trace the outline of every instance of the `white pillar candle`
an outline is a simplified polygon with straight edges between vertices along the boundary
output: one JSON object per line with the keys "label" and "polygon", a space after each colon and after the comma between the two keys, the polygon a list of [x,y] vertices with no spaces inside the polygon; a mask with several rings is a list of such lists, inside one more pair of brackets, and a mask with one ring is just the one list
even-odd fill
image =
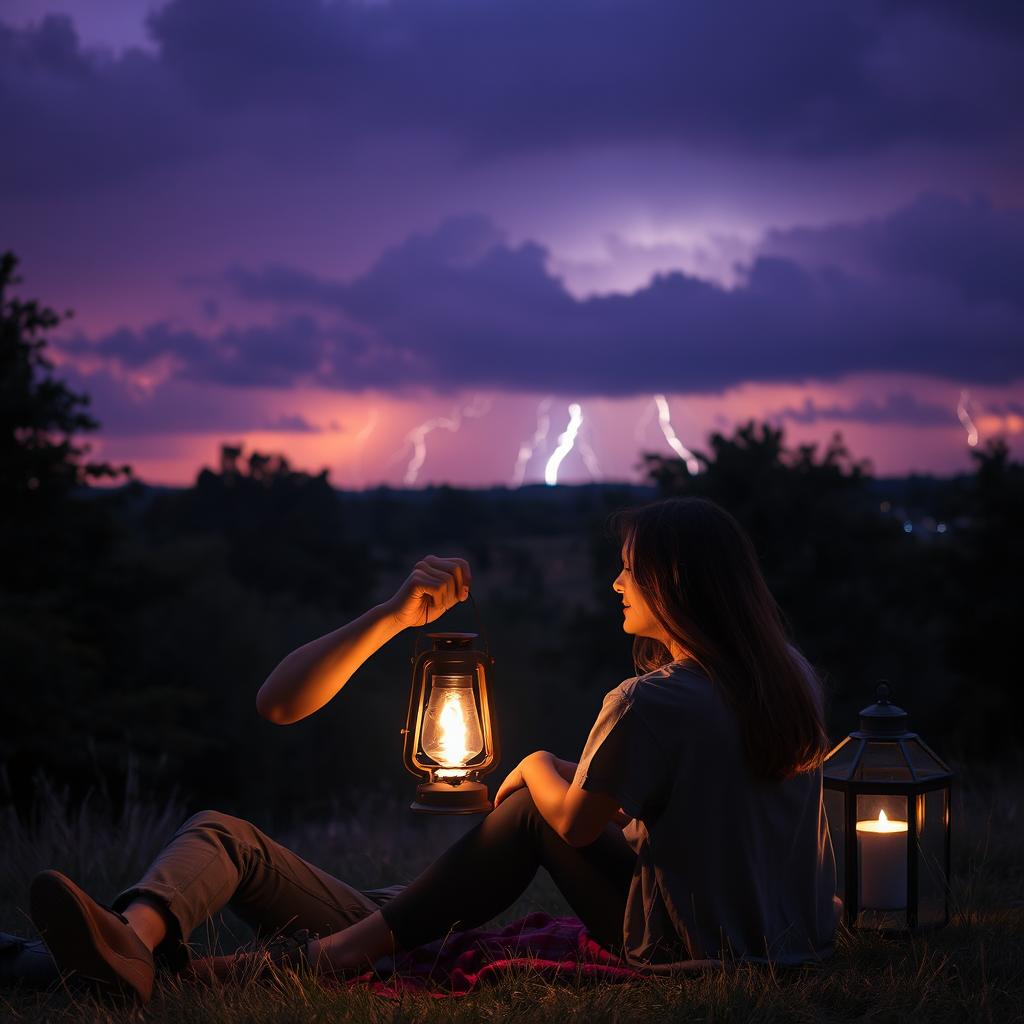
{"label": "white pillar candle", "polygon": [[878,819],[860,821],[856,823],[860,877],[860,907],[864,909],[894,910],[905,909],[907,894],[907,853],[908,825],[906,821],[889,820],[884,811],[880,811]]}

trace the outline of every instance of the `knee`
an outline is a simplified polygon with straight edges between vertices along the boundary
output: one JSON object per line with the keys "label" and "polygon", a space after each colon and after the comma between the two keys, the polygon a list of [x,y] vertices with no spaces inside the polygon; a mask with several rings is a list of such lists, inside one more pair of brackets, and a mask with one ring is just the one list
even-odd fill
{"label": "knee", "polygon": [[252,830],[253,826],[247,821],[219,811],[210,809],[197,812],[184,822],[178,832],[193,831],[213,831],[235,835]]}
{"label": "knee", "polygon": [[502,801],[498,808],[491,812],[490,817],[499,816],[504,820],[513,820],[518,824],[526,826],[535,824],[543,820],[528,789],[524,786]]}

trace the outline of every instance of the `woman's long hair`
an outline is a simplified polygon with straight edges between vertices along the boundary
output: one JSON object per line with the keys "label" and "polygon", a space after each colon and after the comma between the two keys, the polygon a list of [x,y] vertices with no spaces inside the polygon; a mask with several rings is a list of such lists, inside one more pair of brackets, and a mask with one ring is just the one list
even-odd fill
{"label": "woman's long hair", "polygon": [[[682,650],[721,690],[737,714],[748,765],[757,776],[779,780],[821,765],[829,746],[810,668],[789,643],[781,613],[768,588],[750,539],[732,516],[709,500],[679,497],[616,513],[611,522],[625,549],[633,579],[660,625]],[[650,671],[673,661],[666,645],[651,638],[635,637],[633,652],[638,672]]]}

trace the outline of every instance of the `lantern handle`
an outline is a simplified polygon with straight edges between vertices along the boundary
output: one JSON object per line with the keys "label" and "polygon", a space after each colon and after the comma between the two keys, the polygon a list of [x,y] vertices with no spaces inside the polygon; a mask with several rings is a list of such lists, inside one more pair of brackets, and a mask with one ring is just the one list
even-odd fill
{"label": "lantern handle", "polygon": [[482,637],[484,648],[484,653],[490,658],[489,640],[483,618],[473,596],[471,589],[468,596],[478,623],[481,639]]}
{"label": "lantern handle", "polygon": [[[484,653],[490,658],[489,640],[483,618],[476,603],[472,590],[470,590],[468,600],[471,605],[478,624],[479,634],[483,641]],[[422,632],[428,625],[429,610],[425,609],[423,626],[414,629],[414,646],[411,660],[414,665],[419,655],[419,640]]]}

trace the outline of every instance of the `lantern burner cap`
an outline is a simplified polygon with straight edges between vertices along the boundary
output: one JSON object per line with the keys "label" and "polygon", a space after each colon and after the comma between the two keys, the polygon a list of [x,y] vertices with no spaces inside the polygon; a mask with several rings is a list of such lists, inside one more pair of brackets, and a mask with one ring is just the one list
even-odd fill
{"label": "lantern burner cap", "polygon": [[866,736],[893,737],[907,734],[908,716],[905,710],[890,702],[890,689],[886,681],[882,680],[877,687],[875,703],[861,710],[860,715],[860,733]]}
{"label": "lantern burner cap", "polygon": [[451,649],[468,649],[479,634],[470,632],[444,632],[427,634],[428,639],[433,640],[434,650]]}

